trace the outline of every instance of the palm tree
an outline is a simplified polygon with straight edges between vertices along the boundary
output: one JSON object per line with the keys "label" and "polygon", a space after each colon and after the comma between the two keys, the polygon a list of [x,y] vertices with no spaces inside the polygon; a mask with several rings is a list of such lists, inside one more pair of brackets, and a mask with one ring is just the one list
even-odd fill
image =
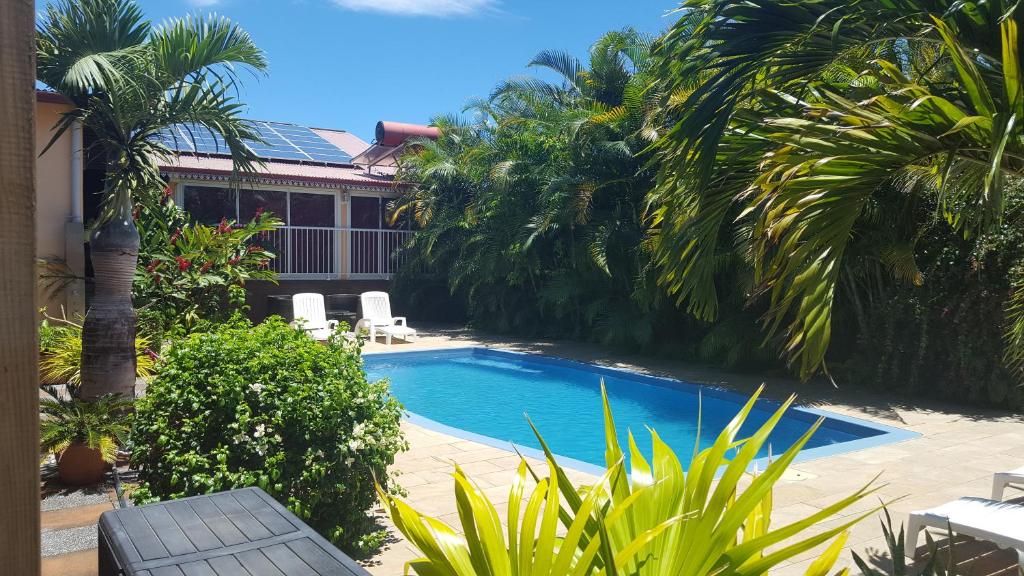
{"label": "palm tree", "polygon": [[94,398],[113,393],[130,396],[134,392],[136,316],[131,303],[131,287],[140,238],[132,219],[133,197],[145,198],[164,187],[155,161],[170,152],[157,136],[167,126],[182,124],[193,130],[212,133],[222,137],[239,171],[251,170],[256,159],[243,142],[259,139],[247,122],[238,117],[242,107],[236,98],[238,66],[254,71],[265,71],[268,62],[246,32],[225,18],[216,16],[175,18],[153,28],[133,0],[64,0],[48,6],[37,28],[37,78],[66,97],[75,107],[57,122],[53,141],[79,121],[94,143],[88,152],[102,158],[106,166],[103,210],[89,237],[96,290],[84,322],[81,397]]}
{"label": "palm tree", "polygon": [[[639,155],[652,141],[647,125],[655,99],[648,93],[651,40],[630,29],[607,33],[593,45],[586,63],[564,52],[546,50],[537,55],[529,65],[556,73],[556,83],[532,77],[515,77],[498,85],[488,100],[471,103],[472,122],[441,117],[442,136],[437,142],[425,141],[403,160],[402,178],[419,183],[399,204],[398,210],[414,213],[421,228],[408,251],[427,268],[442,271],[449,289],[466,303],[472,320],[482,327],[523,332],[561,330],[561,334],[587,338],[603,332],[607,338],[645,341],[652,318],[635,296],[635,280],[644,270],[642,209],[654,175]],[[636,334],[622,335],[623,328]]]}
{"label": "palm tree", "polygon": [[[893,277],[921,281],[914,259],[915,231],[922,225],[920,211],[912,208],[925,199],[937,205],[946,222],[967,236],[987,231],[1004,219],[1006,181],[1024,175],[1024,90],[1021,82],[1019,26],[1024,15],[1016,3],[930,0],[823,0],[804,2],[689,0],[687,13],[657,46],[665,104],[667,132],[658,145],[659,181],[655,194],[656,254],[662,283],[700,317],[713,320],[717,313],[716,263],[726,238],[741,238],[755,278],[754,295],[765,295],[771,303],[762,321],[768,338],[808,377],[822,366],[830,341],[833,310],[843,286],[855,285],[865,251]],[[1024,358],[1024,290],[1019,290],[1011,337],[1010,359]],[[890,224],[878,230],[880,213]]]}

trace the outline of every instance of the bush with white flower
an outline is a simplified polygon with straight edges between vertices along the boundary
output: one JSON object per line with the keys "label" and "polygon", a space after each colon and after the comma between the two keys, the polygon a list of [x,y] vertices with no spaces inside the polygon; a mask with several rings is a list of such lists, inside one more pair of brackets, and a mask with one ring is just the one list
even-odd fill
{"label": "bush with white flower", "polygon": [[140,487],[132,495],[136,502],[175,498],[248,486],[262,487],[326,537],[348,549],[355,549],[370,528],[366,512],[374,503],[374,476],[383,481],[396,453],[406,446],[399,427],[401,407],[390,394],[386,382],[367,382],[357,344],[340,338],[322,345],[276,318],[255,326],[243,320],[220,326],[214,332],[194,334],[177,342],[160,358],[155,379],[136,405],[137,413],[131,464],[139,470]]}

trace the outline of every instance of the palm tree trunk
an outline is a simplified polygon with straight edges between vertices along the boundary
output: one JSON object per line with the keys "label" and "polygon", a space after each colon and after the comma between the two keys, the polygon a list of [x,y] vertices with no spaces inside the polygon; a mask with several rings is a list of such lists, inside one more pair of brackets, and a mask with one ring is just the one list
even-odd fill
{"label": "palm tree trunk", "polygon": [[0,573],[36,575],[40,570],[38,435],[39,431],[37,325],[35,271],[35,206],[34,53],[34,4],[32,0],[0,1],[0,166],[0,467]]}
{"label": "palm tree trunk", "polygon": [[130,200],[125,199],[114,210],[114,215],[92,233],[90,239],[90,252],[94,273],[95,291],[83,324],[81,378],[80,396],[84,399],[93,399],[112,392],[127,398],[134,398],[136,366],[135,342],[137,317],[132,304],[131,293],[140,242],[138,231],[133,223]]}

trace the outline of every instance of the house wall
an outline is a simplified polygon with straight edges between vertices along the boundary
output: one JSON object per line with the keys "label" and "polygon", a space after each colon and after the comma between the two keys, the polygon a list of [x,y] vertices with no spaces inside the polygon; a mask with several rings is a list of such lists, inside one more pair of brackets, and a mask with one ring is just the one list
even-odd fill
{"label": "house wall", "polygon": [[[328,194],[333,196],[335,209],[334,228],[348,228],[351,222],[350,217],[351,198],[355,196],[368,196],[388,199],[397,197],[399,193],[391,189],[370,189],[348,186],[310,187],[255,183],[243,185],[243,188],[298,193]],[[352,246],[353,238],[345,234],[336,234],[334,242],[334,251],[336,255],[336,268],[341,271],[340,276],[298,274],[282,275],[281,280],[325,280],[329,281],[346,280],[365,280],[367,275],[349,274],[352,270]],[[179,206],[185,206],[184,193],[186,186],[192,186],[227,188],[229,183],[221,181],[196,180],[171,176],[170,183],[175,188],[175,200]]]}
{"label": "house wall", "polygon": [[72,189],[73,185],[72,164],[72,131],[65,132],[45,153],[40,156],[53,136],[53,128],[59,120],[62,113],[71,109],[71,105],[55,102],[37,101],[36,136],[37,163],[36,168],[37,187],[36,198],[36,255],[38,259],[52,262],[56,270],[66,266],[79,279],[60,286],[55,285],[48,287],[46,281],[39,282],[39,306],[46,306],[49,314],[59,317],[62,305],[69,317],[84,313],[84,267],[85,251],[82,221],[72,222]]}

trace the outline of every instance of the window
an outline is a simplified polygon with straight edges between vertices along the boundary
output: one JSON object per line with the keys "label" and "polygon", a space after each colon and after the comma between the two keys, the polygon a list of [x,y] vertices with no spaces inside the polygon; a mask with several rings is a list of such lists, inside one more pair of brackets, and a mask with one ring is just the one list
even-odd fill
{"label": "window", "polygon": [[295,226],[320,227],[334,227],[335,216],[334,196],[321,194],[292,192],[290,196],[290,225]]}
{"label": "window", "polygon": [[331,193],[314,193],[243,189],[238,192],[236,202],[236,192],[229,188],[202,186],[184,186],[184,208],[196,221],[209,225],[216,225],[224,218],[239,222],[250,222],[259,210],[272,213],[288,226],[331,228],[336,226],[335,214],[336,196]]}
{"label": "window", "polygon": [[201,186],[186,186],[184,190],[184,207],[196,221],[209,225],[216,225],[223,218],[239,222],[250,222],[260,211],[272,213],[288,227],[262,235],[258,243],[277,255],[272,264],[274,270],[283,274],[310,275],[336,275],[337,232],[336,228],[336,196],[332,193],[315,193],[244,189],[237,192],[229,188]]}
{"label": "window", "polygon": [[272,214],[282,221],[287,221],[288,211],[288,193],[280,191],[248,190],[242,190],[239,199],[239,222],[247,222],[253,220],[258,212],[261,211]]}
{"label": "window", "polygon": [[224,218],[231,220],[237,220],[235,194],[232,189],[227,188],[196,186],[186,186],[184,193],[184,208],[196,221],[209,225],[216,225]]}

